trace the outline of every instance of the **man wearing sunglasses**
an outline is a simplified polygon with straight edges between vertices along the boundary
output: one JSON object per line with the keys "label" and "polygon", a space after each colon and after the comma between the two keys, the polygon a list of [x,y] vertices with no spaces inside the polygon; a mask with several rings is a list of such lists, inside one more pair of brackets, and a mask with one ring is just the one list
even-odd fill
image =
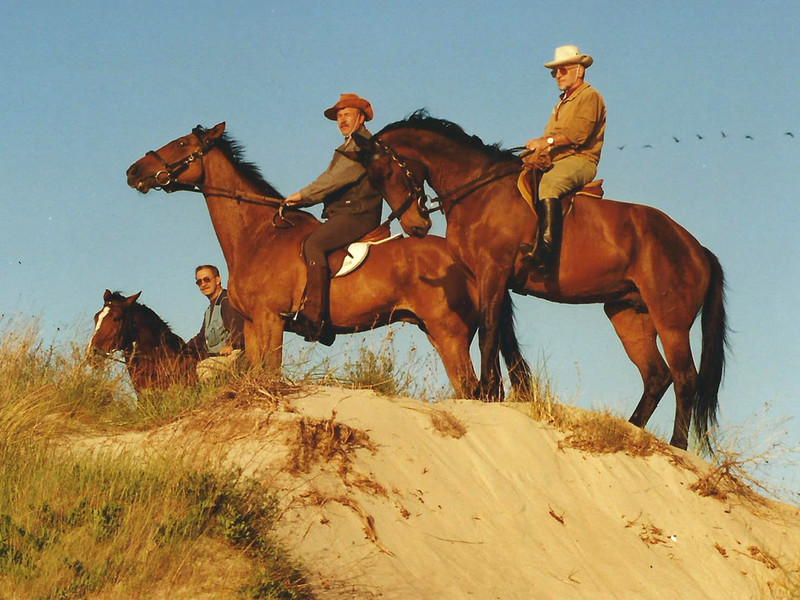
{"label": "man wearing sunglasses", "polygon": [[556,48],[553,61],[544,64],[545,68],[550,69],[560,91],[559,101],[554,108],[542,136],[528,141],[525,147],[531,151],[548,152],[553,165],[541,176],[538,189],[539,199],[536,209],[538,217],[538,228],[535,246],[523,252],[523,259],[544,275],[552,275],[560,250],[562,219],[560,198],[592,181],[596,175],[604,138],[606,111],[602,96],[584,80],[586,69],[593,64],[593,57],[579,52],[578,46],[568,45]]}
{"label": "man wearing sunglasses", "polygon": [[201,359],[197,367],[198,377],[202,382],[227,370],[231,370],[242,361],[244,348],[244,318],[231,306],[226,289],[222,287],[219,271],[215,265],[200,265],[195,270],[195,282],[201,292],[209,301],[209,306],[205,311],[203,323],[199,333],[187,343],[189,351]]}

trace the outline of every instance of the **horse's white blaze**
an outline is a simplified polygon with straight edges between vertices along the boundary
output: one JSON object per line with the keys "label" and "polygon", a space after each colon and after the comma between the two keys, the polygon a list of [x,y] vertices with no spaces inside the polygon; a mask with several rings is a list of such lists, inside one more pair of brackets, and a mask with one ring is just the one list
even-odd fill
{"label": "horse's white blaze", "polygon": [[94,338],[99,330],[104,319],[110,311],[110,307],[105,306],[100,312],[97,316],[97,318],[93,334],[91,338],[87,348],[87,352],[91,350],[93,343]]}
{"label": "horse's white blaze", "polygon": [[101,326],[103,319],[107,316],[110,311],[110,307],[105,306],[98,315],[96,324],[94,332],[97,333]]}

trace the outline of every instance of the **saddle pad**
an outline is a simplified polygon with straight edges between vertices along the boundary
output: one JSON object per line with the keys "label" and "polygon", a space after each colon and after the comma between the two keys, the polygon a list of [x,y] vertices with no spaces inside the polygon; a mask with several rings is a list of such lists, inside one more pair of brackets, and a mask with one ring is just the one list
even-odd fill
{"label": "saddle pad", "polygon": [[350,273],[359,267],[366,259],[368,255],[370,246],[375,245],[379,245],[398,238],[402,237],[403,233],[398,233],[393,236],[375,241],[361,241],[352,243],[344,250],[345,254],[344,258],[340,267],[333,277],[341,277]]}

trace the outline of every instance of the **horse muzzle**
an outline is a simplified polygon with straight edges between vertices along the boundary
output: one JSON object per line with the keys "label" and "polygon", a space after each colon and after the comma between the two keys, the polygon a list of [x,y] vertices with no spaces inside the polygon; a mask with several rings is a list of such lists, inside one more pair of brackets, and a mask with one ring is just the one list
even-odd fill
{"label": "horse muzzle", "polygon": [[427,218],[427,223],[423,225],[415,225],[409,228],[408,233],[415,237],[421,238],[426,236],[431,228],[432,222]]}
{"label": "horse muzzle", "polygon": [[137,162],[127,170],[127,184],[132,188],[137,190],[142,193],[146,193],[154,187],[155,181],[153,177],[149,176],[143,176]]}

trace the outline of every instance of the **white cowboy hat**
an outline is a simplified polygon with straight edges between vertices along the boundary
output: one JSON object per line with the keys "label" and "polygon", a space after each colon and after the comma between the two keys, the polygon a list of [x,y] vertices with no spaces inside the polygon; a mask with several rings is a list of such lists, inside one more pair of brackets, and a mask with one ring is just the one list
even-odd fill
{"label": "white cowboy hat", "polygon": [[593,58],[589,55],[581,54],[579,48],[573,45],[566,45],[555,48],[554,59],[550,62],[544,63],[544,67],[550,69],[563,65],[574,64],[579,64],[585,67],[591,66],[593,62]]}

